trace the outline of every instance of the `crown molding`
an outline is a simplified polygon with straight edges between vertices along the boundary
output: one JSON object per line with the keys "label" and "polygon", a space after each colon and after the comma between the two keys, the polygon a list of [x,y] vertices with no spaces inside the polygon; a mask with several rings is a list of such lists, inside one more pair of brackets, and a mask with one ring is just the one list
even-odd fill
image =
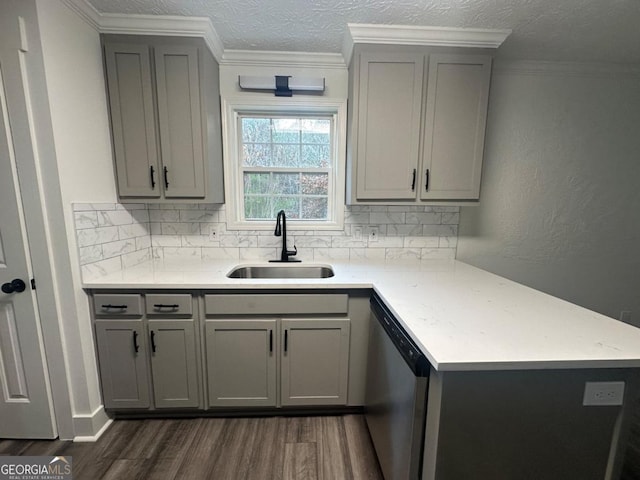
{"label": "crown molding", "polygon": [[493,29],[459,28],[401,25],[359,24],[348,23],[343,46],[343,54],[346,64],[350,63],[354,45],[359,43],[374,44],[401,45],[442,46],[457,47],[486,48],[498,48],[511,33],[511,29]]}
{"label": "crown molding", "polygon": [[222,59],[224,52],[223,44],[208,17],[195,17],[160,15],[114,14],[99,13],[94,7],[85,0],[61,0],[85,21],[100,33],[150,35],[179,36],[193,36],[202,37],[213,55],[219,63]]}
{"label": "crown molding", "polygon": [[290,67],[313,68],[346,69],[346,65],[342,54],[332,53],[302,52],[276,51],[229,50],[225,50],[220,65],[257,66],[272,66],[276,67],[285,66]]}
{"label": "crown molding", "polygon": [[494,74],[506,74],[560,76],[595,77],[607,78],[620,77],[640,77],[640,64],[597,63],[552,61],[520,60],[495,60],[493,67]]}

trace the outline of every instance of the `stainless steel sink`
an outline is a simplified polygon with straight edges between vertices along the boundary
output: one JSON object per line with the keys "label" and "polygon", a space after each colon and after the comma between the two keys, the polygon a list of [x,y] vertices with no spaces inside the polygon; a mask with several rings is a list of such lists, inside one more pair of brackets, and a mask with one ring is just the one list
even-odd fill
{"label": "stainless steel sink", "polygon": [[318,278],[316,279],[334,277],[334,270],[329,265],[301,265],[248,265],[235,267],[227,275],[228,278],[248,278],[275,279]]}

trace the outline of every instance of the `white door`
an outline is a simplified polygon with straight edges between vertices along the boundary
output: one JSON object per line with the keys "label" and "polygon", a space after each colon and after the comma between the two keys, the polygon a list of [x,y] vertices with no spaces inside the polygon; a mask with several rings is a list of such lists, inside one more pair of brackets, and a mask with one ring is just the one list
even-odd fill
{"label": "white door", "polygon": [[[15,155],[16,147],[13,143],[12,129],[24,128],[24,119],[21,114],[26,101],[19,57],[19,39],[18,20],[14,15],[10,26],[7,12],[0,9],[0,277],[0,438],[53,438],[57,436],[42,337],[38,315],[35,292],[30,286],[31,272],[28,246]],[[33,161],[33,158],[21,158],[20,161]],[[22,148],[21,152],[33,150]]]}

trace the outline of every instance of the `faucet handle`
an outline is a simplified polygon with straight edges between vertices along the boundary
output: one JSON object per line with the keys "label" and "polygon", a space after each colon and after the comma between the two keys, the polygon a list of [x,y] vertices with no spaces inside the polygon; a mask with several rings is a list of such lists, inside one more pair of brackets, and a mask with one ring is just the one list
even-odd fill
{"label": "faucet handle", "polygon": [[289,256],[293,256],[297,255],[297,249],[294,243],[293,250],[294,251],[287,250],[287,255]]}

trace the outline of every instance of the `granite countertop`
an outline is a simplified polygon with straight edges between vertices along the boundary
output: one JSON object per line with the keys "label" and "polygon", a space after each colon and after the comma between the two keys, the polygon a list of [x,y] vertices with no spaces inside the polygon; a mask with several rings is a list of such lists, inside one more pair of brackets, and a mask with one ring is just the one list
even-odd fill
{"label": "granite countertop", "polygon": [[[586,309],[458,261],[386,262],[331,262],[336,276],[325,279],[230,279],[225,276],[239,262],[222,260],[208,263],[192,262],[160,263],[152,262],[105,276],[83,279],[84,289],[301,289],[339,289],[372,288],[377,292],[427,357],[435,369],[441,371],[640,367],[640,329]],[[253,265],[265,262],[242,262]]]}

